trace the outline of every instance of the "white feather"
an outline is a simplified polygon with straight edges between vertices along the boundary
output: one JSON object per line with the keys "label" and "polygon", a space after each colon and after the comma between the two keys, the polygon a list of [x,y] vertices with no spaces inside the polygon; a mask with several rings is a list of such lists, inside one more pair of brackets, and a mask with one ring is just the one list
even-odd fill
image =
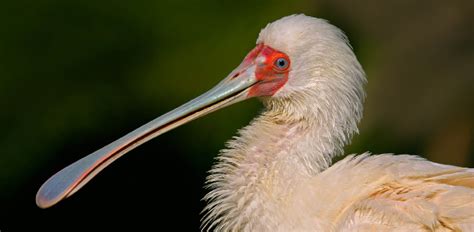
{"label": "white feather", "polygon": [[246,127],[239,131],[239,136],[228,142],[227,149],[222,150],[208,178],[208,187],[212,190],[203,198],[208,202],[203,219],[203,230],[230,231],[426,231],[472,230],[474,226],[474,170],[435,164],[417,157],[405,155],[394,156],[388,154],[373,156],[366,154],[348,157],[331,166],[333,157],[342,153],[344,145],[350,142],[352,135],[358,132],[357,125],[362,116],[364,93],[365,75],[350,46],[344,33],[324,20],[302,15],[290,15],[267,25],[260,33],[257,43],[263,43],[285,53],[290,57],[292,65],[288,81],[274,96],[261,99],[267,109]]}

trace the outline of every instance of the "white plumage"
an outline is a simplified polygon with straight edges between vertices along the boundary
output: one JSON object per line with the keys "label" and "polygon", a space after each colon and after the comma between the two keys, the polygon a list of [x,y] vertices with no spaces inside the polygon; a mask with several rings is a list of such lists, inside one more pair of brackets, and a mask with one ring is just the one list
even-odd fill
{"label": "white plumage", "polygon": [[342,152],[343,146],[349,142],[362,115],[365,75],[344,34],[326,21],[302,15],[292,15],[269,24],[260,33],[257,43],[263,43],[288,54],[293,64],[287,84],[273,96],[262,98],[267,109],[249,125],[239,132],[240,136],[230,141],[226,149],[221,152],[208,180],[208,187],[212,190],[204,197],[208,204],[203,222],[203,228],[219,231],[474,231],[474,170],[433,163],[415,156],[390,154],[349,156],[331,166],[331,159]]}
{"label": "white plumage", "polygon": [[351,155],[332,165],[332,158],[342,154],[344,145],[349,143],[353,134],[358,132],[357,125],[362,116],[364,93],[365,75],[343,32],[323,20],[303,15],[292,15],[273,22],[262,30],[257,41],[257,46],[231,74],[206,93],[159,117],[104,147],[61,170],[44,183],[38,192],[36,200],[39,207],[47,208],[75,193],[98,173],[115,160],[129,151],[152,138],[203,115],[245,99],[258,96],[264,102],[265,110],[235,137],[217,158],[217,162],[210,172],[207,185],[211,190],[204,198],[207,202],[202,223],[203,230],[229,231],[406,231],[474,231],[474,169],[470,169],[432,163],[416,156],[383,154],[379,155],[362,154],[357,156]]}

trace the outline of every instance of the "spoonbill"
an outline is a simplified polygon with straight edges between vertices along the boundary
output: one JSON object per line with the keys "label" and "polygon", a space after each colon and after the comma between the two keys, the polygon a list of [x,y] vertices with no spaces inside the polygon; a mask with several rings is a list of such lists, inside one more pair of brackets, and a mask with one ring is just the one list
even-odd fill
{"label": "spoonbill", "polygon": [[155,137],[192,120],[219,109],[249,98],[260,97],[266,109],[231,140],[217,158],[217,162],[210,172],[207,185],[211,190],[204,198],[208,203],[204,210],[202,230],[233,231],[474,231],[474,169],[439,164],[411,155],[371,154],[350,155],[333,165],[332,158],[343,153],[343,146],[349,143],[353,134],[358,132],[357,125],[362,116],[366,76],[345,35],[341,30],[324,20],[299,14],[287,16],[267,25],[259,34],[255,48],[249,52],[240,65],[212,89],[198,97],[144,125],[106,146],[68,166],[54,175],[41,186],[36,197],[37,206],[47,208],[72,195],[112,162],[134,148]]}

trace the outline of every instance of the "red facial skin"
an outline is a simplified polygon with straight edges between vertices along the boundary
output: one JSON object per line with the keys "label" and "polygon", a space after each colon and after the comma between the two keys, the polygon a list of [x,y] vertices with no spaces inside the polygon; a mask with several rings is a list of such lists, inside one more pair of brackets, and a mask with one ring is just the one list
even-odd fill
{"label": "red facial skin", "polygon": [[[250,88],[248,93],[248,97],[265,96],[273,96],[288,80],[288,76],[290,69],[291,63],[289,57],[285,53],[278,51],[274,49],[269,46],[262,44],[258,44],[245,58],[241,65],[244,67],[248,67],[253,64],[256,64],[255,77],[259,82]],[[289,63],[284,69],[279,68],[275,63],[279,58],[284,58]],[[260,59],[260,57],[264,57],[264,59]]]}

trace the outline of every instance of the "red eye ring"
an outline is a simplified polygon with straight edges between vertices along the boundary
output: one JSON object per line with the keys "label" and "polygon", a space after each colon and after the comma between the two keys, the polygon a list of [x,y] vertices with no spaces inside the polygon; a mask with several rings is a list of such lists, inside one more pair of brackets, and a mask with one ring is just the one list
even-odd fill
{"label": "red eye ring", "polygon": [[290,63],[288,59],[285,57],[280,57],[275,60],[273,65],[276,70],[279,71],[284,71],[288,69]]}

